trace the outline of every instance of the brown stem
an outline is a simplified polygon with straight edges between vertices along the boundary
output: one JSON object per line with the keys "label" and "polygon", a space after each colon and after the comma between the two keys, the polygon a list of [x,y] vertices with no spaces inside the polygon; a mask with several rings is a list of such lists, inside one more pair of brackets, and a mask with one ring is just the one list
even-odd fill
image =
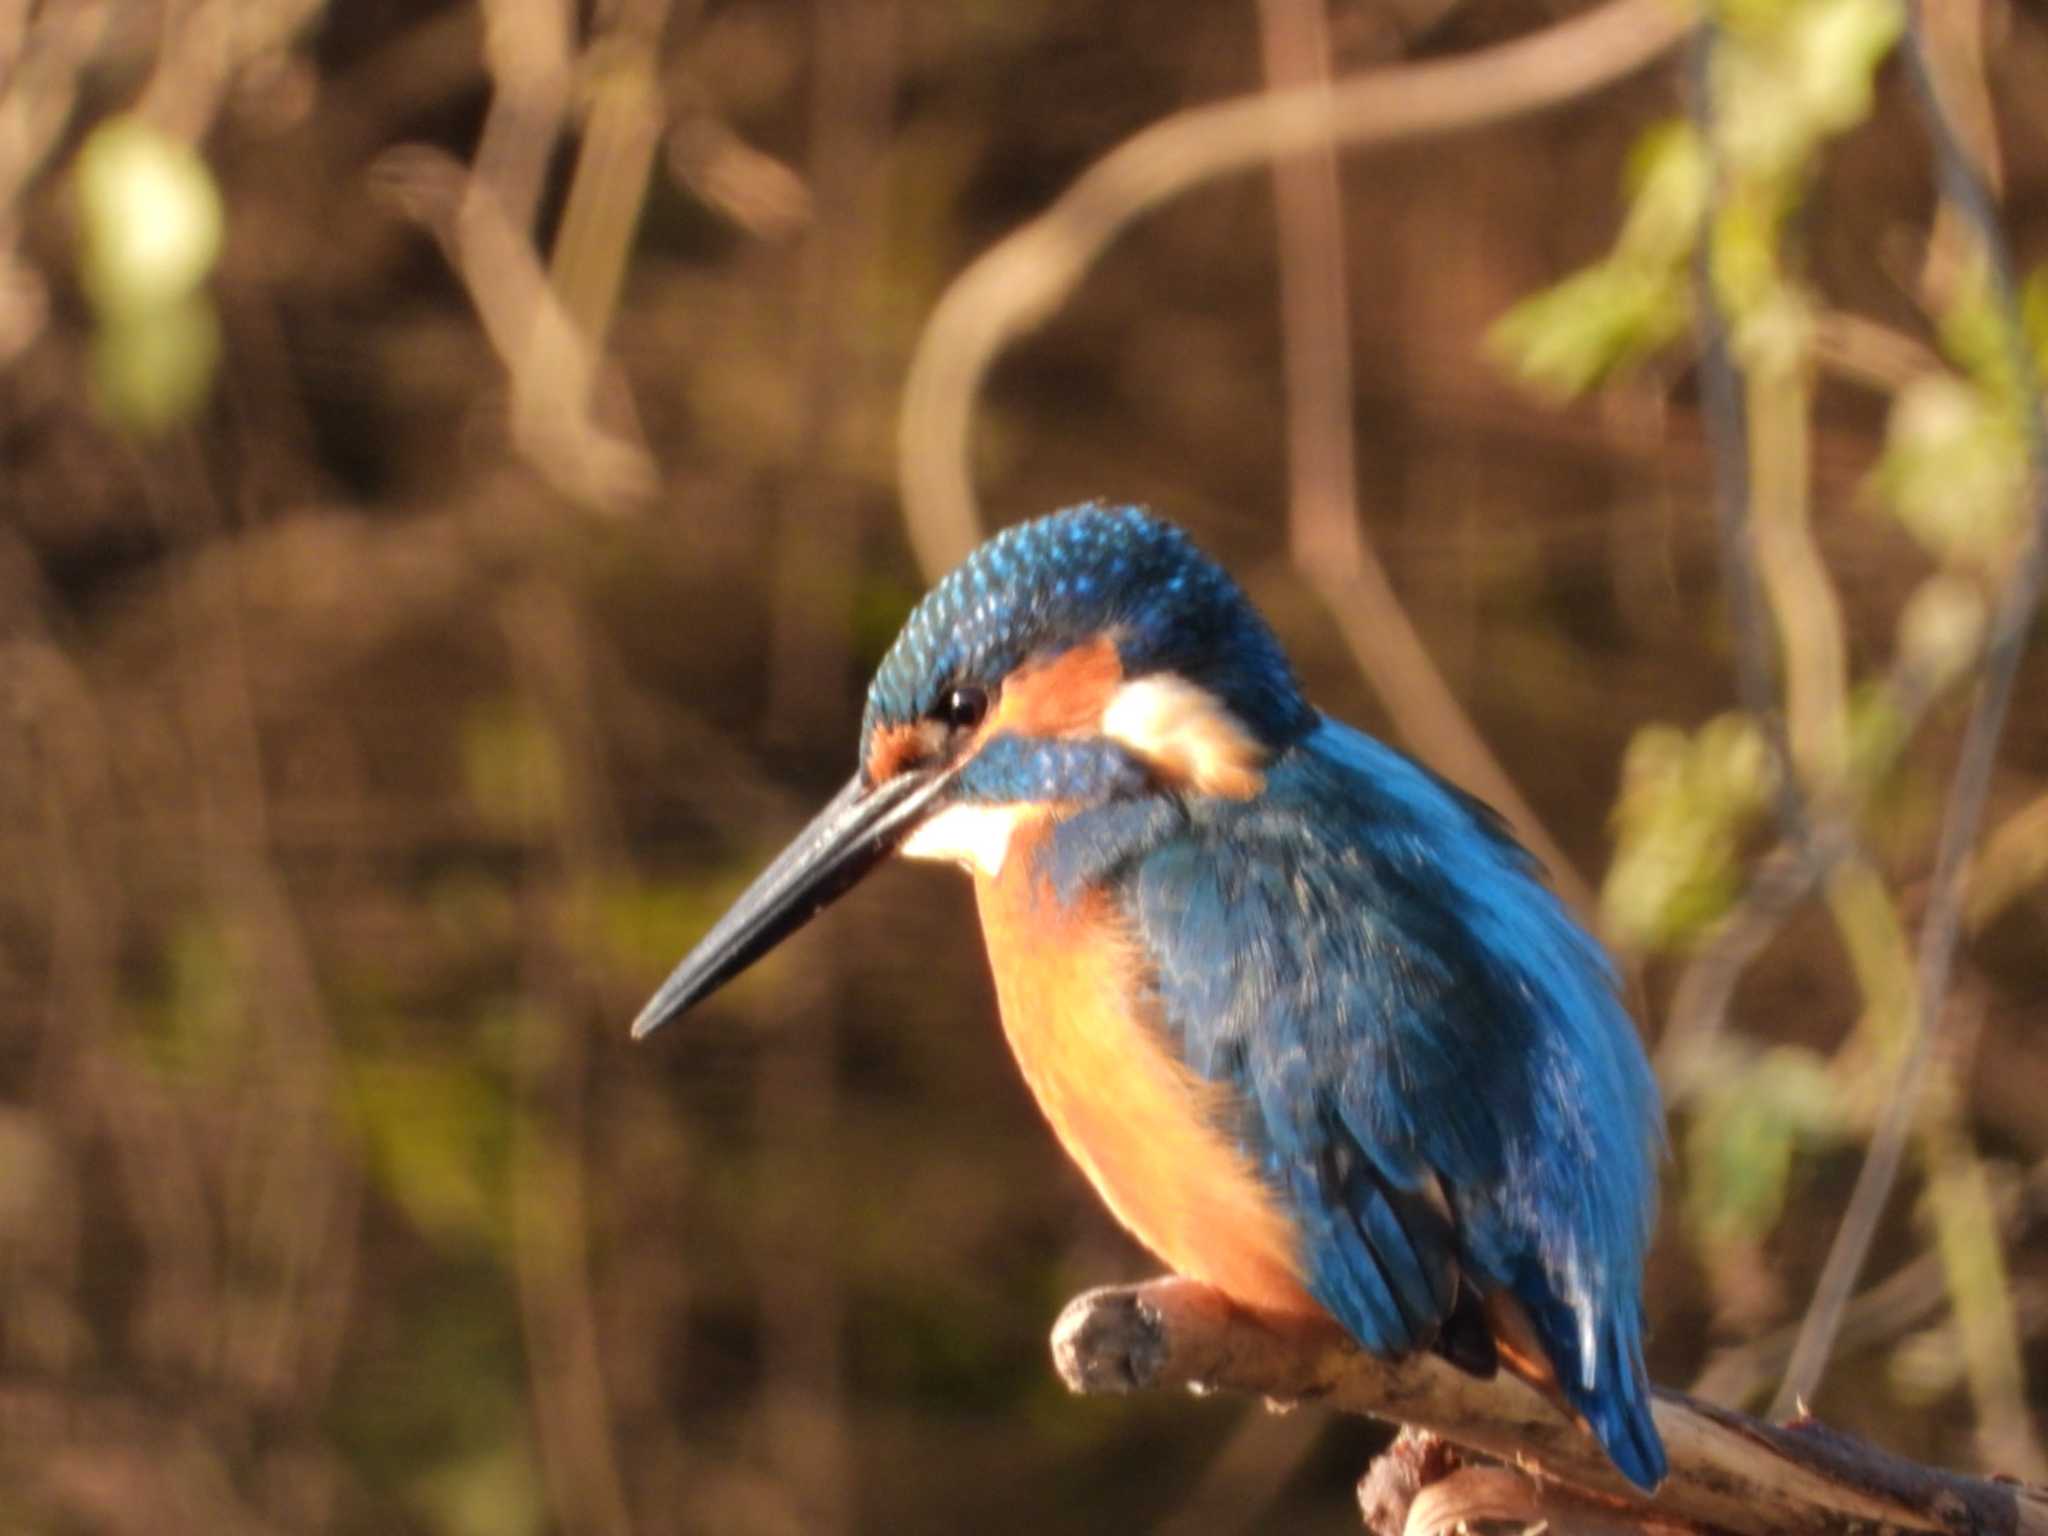
{"label": "brown stem", "polygon": [[920,339],[906,383],[898,440],[906,519],[920,565],[935,579],[979,542],[969,460],[970,429],[983,382],[999,353],[1054,312],[1112,242],[1146,214],[1207,180],[1268,165],[1274,159],[1327,143],[1355,148],[1477,127],[1570,101],[1622,78],[1666,53],[1686,34],[1691,17],[1671,0],[1612,0],[1522,39],[1452,59],[1390,66],[1319,87],[1261,94],[1177,113],[1134,135],[1079,177],[1046,211],[987,251],[948,287]]}
{"label": "brown stem", "polygon": [[1246,1392],[1281,1401],[1315,1400],[1327,1407],[1417,1426],[1456,1444],[1519,1467],[1543,1485],[1560,1485],[1647,1530],[1710,1531],[1775,1536],[1844,1536],[1871,1531],[2004,1532],[2016,1536],[2048,1536],[2048,1490],[1965,1477],[1905,1461],[1807,1419],[1777,1426],[1659,1389],[1653,1408],[1672,1471],[1653,1499],[1622,1481],[1591,1437],[1535,1390],[1506,1372],[1482,1381],[1425,1352],[1389,1361],[1362,1352],[1329,1332],[1281,1326],[1236,1307],[1212,1289],[1180,1278],[1093,1290],[1069,1303],[1052,1333],[1055,1363],[1071,1390],[1085,1394],[1167,1389]]}

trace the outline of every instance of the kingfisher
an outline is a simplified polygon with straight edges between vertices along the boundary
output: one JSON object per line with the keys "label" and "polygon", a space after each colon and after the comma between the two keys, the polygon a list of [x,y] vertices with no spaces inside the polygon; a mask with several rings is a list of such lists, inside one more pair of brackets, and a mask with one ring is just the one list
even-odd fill
{"label": "kingfisher", "polygon": [[1116,1218],[1165,1263],[1257,1315],[1331,1323],[1381,1357],[1431,1348],[1475,1375],[1507,1366],[1562,1400],[1630,1482],[1651,1491],[1666,1474],[1642,1353],[1641,1266],[1654,1223],[1662,1124],[1656,1086],[1604,953],[1544,883],[1536,863],[1489,808],[1394,749],[1310,705],[1275,635],[1232,579],[1178,528],[1137,507],[1090,503],[1009,528],[982,546],[921,599],[879,666],[866,698],[854,776],[680,963],[632,1025],[641,1038],[728,982],[892,854],[958,864],[972,873],[1004,1033],[1047,1121]]}

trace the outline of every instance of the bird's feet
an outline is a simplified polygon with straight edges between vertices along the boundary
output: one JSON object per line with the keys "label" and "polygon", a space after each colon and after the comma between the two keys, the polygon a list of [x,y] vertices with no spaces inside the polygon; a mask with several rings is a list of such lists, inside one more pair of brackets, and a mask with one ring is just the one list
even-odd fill
{"label": "bird's feet", "polygon": [[1077,1296],[1063,1311],[1052,1333],[1053,1360],[1063,1380],[1075,1393],[1120,1393],[1176,1386],[1200,1392],[1215,1382],[1255,1391],[1270,1376],[1269,1397],[1290,1403],[1318,1395],[1323,1373],[1301,1370],[1302,1362],[1326,1354],[1334,1361],[1353,1349],[1340,1330],[1325,1318],[1252,1311],[1205,1283],[1169,1275],[1140,1284],[1102,1287]]}

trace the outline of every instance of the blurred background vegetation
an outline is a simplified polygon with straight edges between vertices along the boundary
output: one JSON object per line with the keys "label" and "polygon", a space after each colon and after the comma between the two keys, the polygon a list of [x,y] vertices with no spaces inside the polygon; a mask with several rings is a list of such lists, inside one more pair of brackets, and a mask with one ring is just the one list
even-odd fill
{"label": "blurred background vegetation", "polygon": [[[1467,83],[1429,96],[1466,127],[1209,178],[1131,224],[997,367],[936,391],[970,419],[980,514],[954,488],[900,499],[895,424],[922,329],[952,279],[1133,133],[1200,103],[1500,47],[1580,18],[1527,0],[717,0],[46,0],[0,5],[0,866],[0,1528],[33,1532],[1345,1531],[1375,1427],[1224,1403],[1069,1401],[1047,1369],[1045,1330],[1071,1291],[1150,1270],[1053,1147],[1004,1054],[963,881],[891,871],[689,1022],[635,1049],[623,1029],[646,992],[849,764],[863,678],[961,533],[1092,496],[1152,502],[1226,559],[1277,623],[1324,707],[1396,738],[1507,806],[1620,955],[1674,1108],[1665,1222],[1649,1281],[1654,1376],[1756,1409],[1789,1379],[1824,1417],[1915,1457],[2038,1478],[2048,1349],[2047,713],[2039,660],[2025,657],[1962,892],[1963,943],[1935,1034],[1915,1009],[1914,956],[1959,741],[2027,541],[2029,376],[1967,228],[1938,198],[1886,0],[1724,0],[1709,52],[1640,6],[1650,67],[1596,66],[1544,113],[1494,123]],[[2048,14],[2037,0],[1939,0],[1928,44],[1965,147],[1996,175],[2021,273],[2048,251]],[[1904,1170],[1839,1328],[1786,1367],[1863,1160],[1910,1080]],[[912,418],[902,475],[951,450]],[[2048,341],[2048,290],[2031,285],[2029,345]]]}

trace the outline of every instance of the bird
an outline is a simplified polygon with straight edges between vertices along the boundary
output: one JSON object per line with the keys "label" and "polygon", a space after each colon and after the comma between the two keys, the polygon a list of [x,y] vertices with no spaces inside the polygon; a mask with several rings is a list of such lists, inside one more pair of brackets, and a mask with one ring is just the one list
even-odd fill
{"label": "bird", "polygon": [[639,1039],[711,995],[893,855],[960,865],[972,874],[1003,1032],[1047,1121],[1116,1218],[1163,1262],[1257,1315],[1333,1322],[1365,1351],[1392,1358],[1428,1348],[1481,1377],[1506,1364],[1562,1401],[1630,1483],[1652,1491],[1667,1473],[1643,1356],[1642,1266],[1655,1222],[1662,1121],[1657,1088],[1607,958],[1493,810],[1404,754],[1312,707],[1273,631],[1230,576],[1174,524],[1137,506],[1090,502],[1009,527],[982,545],[920,600],[879,665],[865,699],[855,774],[674,969],[631,1026]]}

